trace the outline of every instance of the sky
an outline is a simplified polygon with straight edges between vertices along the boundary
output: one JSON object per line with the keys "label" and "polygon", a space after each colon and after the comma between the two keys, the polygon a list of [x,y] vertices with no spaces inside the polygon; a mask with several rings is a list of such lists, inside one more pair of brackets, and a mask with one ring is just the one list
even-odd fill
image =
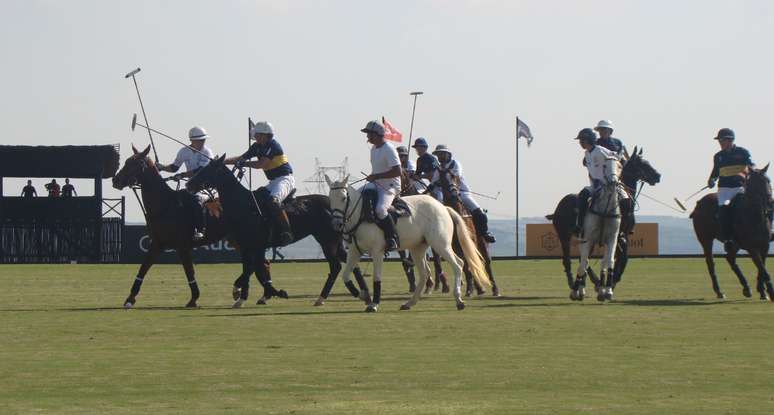
{"label": "sky", "polygon": [[[684,198],[705,185],[718,144],[712,139],[720,127],[734,128],[738,145],[747,148],[761,167],[770,161],[774,147],[768,122],[774,113],[774,56],[770,50],[774,32],[774,3],[765,1],[390,1],[66,1],[0,0],[0,120],[3,144],[54,145],[120,143],[122,161],[130,155],[132,143],[142,150],[149,142],[144,130],[130,131],[131,115],[140,111],[134,87],[123,75],[137,67],[143,68],[137,77],[151,126],[184,140],[191,125],[204,126],[212,137],[207,143],[217,154],[237,155],[246,149],[247,117],[271,121],[294,169],[300,193],[316,188],[302,181],[315,173],[315,157],[326,165],[339,165],[346,156],[353,178],[370,171],[368,144],[359,129],[369,120],[386,116],[408,139],[414,91],[424,91],[417,103],[414,136],[425,136],[432,146],[446,143],[463,166],[466,179],[473,191],[500,197],[478,199],[494,219],[515,217],[516,171],[515,116],[529,124],[536,139],[529,148],[522,139],[519,149],[520,217],[550,214],[563,195],[580,190],[588,182],[579,145],[572,139],[581,128],[594,126],[600,119],[613,120],[615,133],[631,150],[637,145],[662,176],[662,183],[643,192],[670,205],[673,197]],[[106,197],[127,196],[127,221],[142,221],[140,209],[129,190],[116,191],[105,182]],[[154,140],[162,163],[172,162],[180,145],[157,136]],[[647,199],[640,199],[640,215],[681,215]],[[15,193],[23,182],[5,178],[5,194]],[[92,184],[75,181],[82,194],[92,192]],[[266,182],[261,172],[253,176],[254,187]],[[39,191],[46,179],[34,179]]]}

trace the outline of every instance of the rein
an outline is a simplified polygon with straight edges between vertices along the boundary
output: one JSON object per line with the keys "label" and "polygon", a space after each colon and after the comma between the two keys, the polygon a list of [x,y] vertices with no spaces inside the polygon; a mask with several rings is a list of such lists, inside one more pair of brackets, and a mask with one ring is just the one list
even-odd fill
{"label": "rein", "polygon": [[[357,241],[356,233],[363,221],[362,214],[356,224],[347,230],[347,226],[355,212],[354,207],[348,216],[347,211],[349,210],[351,199],[347,190],[346,200],[344,210],[338,209],[331,209],[331,213],[334,218],[339,217],[342,221],[342,235],[344,240],[348,243],[353,243],[358,250],[362,255],[363,251]],[[331,187],[330,190],[346,190],[346,186],[339,186],[337,187]],[[362,200],[362,191],[359,197],[353,206],[360,204]]]}

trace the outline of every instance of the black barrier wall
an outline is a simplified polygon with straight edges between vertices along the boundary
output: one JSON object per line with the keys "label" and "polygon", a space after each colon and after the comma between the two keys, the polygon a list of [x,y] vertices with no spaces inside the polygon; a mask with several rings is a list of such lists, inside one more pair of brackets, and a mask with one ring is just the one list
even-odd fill
{"label": "black barrier wall", "polygon": [[[150,239],[145,225],[126,225],[124,228],[123,243],[124,249],[121,261],[123,263],[141,263],[144,259],[150,245]],[[195,264],[208,263],[236,263],[241,262],[240,257],[236,250],[229,245],[227,241],[223,240],[212,244],[196,248],[193,252],[193,260]],[[180,263],[178,256],[174,250],[164,250],[156,263]]]}

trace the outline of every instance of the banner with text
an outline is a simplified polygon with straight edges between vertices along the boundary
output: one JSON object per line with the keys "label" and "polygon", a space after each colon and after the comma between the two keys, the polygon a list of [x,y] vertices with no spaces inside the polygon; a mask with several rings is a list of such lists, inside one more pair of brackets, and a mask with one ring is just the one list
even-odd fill
{"label": "banner with text", "polygon": [[[561,257],[562,253],[560,241],[554,228],[553,224],[526,224],[526,256]],[[635,226],[633,235],[629,235],[629,256],[654,255],[659,255],[658,242],[658,223],[639,223]],[[571,240],[570,256],[574,257],[578,257],[578,242],[574,236]],[[601,256],[601,249],[595,248],[594,256]]]}

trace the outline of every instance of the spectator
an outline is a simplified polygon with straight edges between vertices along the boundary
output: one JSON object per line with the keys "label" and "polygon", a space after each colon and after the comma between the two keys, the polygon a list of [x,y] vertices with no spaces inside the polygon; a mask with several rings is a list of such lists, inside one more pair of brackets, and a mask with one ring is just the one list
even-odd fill
{"label": "spectator", "polygon": [[55,178],[54,180],[53,178],[51,182],[46,184],[45,187],[48,192],[48,196],[51,197],[59,197],[60,195],[60,185],[56,182]]}
{"label": "spectator", "polygon": [[36,190],[32,185],[32,184],[31,180],[28,180],[26,186],[24,186],[22,191],[21,196],[25,198],[32,198],[37,196],[37,194]]}
{"label": "spectator", "polygon": [[75,190],[74,186],[70,183],[69,178],[65,178],[65,184],[62,188],[62,196],[65,197],[72,197],[73,195],[77,196],[77,192]]}

